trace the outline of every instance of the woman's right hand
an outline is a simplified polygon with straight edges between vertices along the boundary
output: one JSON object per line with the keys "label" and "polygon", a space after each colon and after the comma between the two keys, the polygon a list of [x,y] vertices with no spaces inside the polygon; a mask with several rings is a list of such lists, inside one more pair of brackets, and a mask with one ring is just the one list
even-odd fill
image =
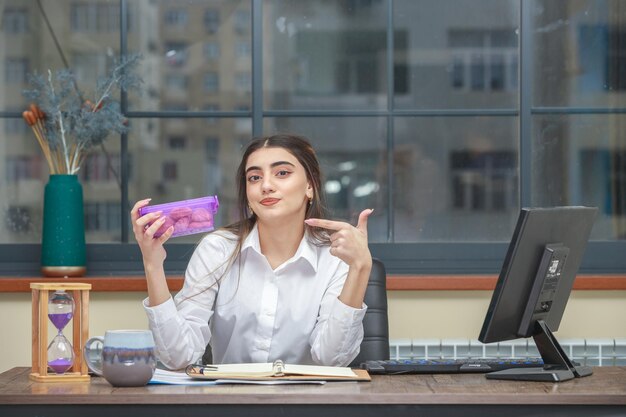
{"label": "woman's right hand", "polygon": [[[164,222],[166,217],[161,217],[161,212],[148,213],[143,216],[139,217],[139,209],[149,204],[151,199],[145,199],[137,202],[131,210],[131,219],[134,234],[142,253],[144,265],[146,269],[152,266],[162,266],[167,254],[163,245],[171,236],[174,230],[173,225],[159,237],[155,239],[154,235]],[[151,222],[153,222],[149,227],[145,227]]]}

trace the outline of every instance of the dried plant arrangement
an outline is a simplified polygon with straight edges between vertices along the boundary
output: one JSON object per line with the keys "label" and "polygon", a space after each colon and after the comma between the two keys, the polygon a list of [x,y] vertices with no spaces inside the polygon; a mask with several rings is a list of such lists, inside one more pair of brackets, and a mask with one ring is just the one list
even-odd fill
{"label": "dried plant arrangement", "polygon": [[115,90],[126,91],[141,89],[142,80],[135,72],[141,55],[135,54],[114,60],[111,72],[105,77],[98,81],[92,100],[86,99],[78,87],[74,73],[66,69],[55,72],[48,70],[47,77],[35,73],[28,78],[34,89],[24,91],[24,96],[32,102],[22,115],[27,124],[31,127],[43,152],[52,174],[76,174],[88,153],[95,147],[103,143],[112,132],[125,133],[129,128],[128,120],[122,115],[119,102],[112,97]]}

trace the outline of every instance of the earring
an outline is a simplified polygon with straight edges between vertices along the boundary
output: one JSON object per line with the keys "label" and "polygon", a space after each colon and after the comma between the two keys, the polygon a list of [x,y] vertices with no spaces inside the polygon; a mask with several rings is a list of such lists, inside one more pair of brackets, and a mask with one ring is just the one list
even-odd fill
{"label": "earring", "polygon": [[251,207],[249,203],[248,205],[248,209],[251,215],[254,215],[254,212]]}
{"label": "earring", "polygon": [[313,198],[311,197],[308,202],[309,204],[310,207],[313,203]]}

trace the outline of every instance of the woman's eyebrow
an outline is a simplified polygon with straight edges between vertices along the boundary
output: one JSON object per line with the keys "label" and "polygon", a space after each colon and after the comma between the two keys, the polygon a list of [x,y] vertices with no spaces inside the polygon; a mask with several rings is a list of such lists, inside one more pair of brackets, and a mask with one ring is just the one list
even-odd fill
{"label": "woman's eyebrow", "polygon": [[[272,168],[282,165],[289,165],[293,167],[295,167],[296,166],[292,163],[288,161],[276,161],[278,162],[274,162],[269,166]],[[248,173],[250,171],[257,170],[261,170],[261,168],[257,166],[251,166],[246,169],[246,173]]]}

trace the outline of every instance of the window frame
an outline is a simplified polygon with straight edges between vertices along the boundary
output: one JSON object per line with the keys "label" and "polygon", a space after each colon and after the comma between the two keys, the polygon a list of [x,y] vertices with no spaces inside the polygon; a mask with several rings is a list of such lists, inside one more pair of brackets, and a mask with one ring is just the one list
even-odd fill
{"label": "window frame", "polygon": [[[399,110],[394,108],[394,80],[394,0],[385,0],[387,11],[387,108],[379,111],[311,111],[269,110],[263,108],[262,17],[263,0],[249,0],[251,4],[251,44],[252,98],[250,111],[223,112],[218,110],[192,111],[129,111],[126,93],[121,96],[121,109],[127,118],[214,118],[219,121],[225,118],[251,118],[253,135],[261,135],[264,117],[317,117],[321,116],[344,117],[387,117],[387,149],[388,173],[393,174],[394,119],[399,117],[466,116],[517,116],[519,121],[520,154],[519,179],[520,207],[529,206],[531,201],[531,127],[533,116],[551,114],[609,114],[626,113],[625,108],[553,108],[532,106],[532,88],[525,88],[533,85],[532,16],[533,9],[530,1],[520,2],[518,77],[519,109],[417,110]],[[509,242],[440,242],[394,243],[393,229],[394,219],[393,210],[388,209],[388,243],[371,243],[370,248],[373,256],[383,261],[389,274],[467,275],[499,272]],[[121,186],[120,197],[121,227],[121,243],[87,243],[87,270],[90,275],[139,275],[143,273],[142,257],[130,230],[129,209],[132,203],[128,198],[128,182],[131,175],[130,157],[128,153],[128,134],[120,135],[121,147]],[[626,241],[590,241],[581,268],[581,272],[597,274],[626,273]],[[0,244],[0,275],[39,276],[40,244]],[[184,271],[194,245],[167,243],[168,257],[165,265],[167,274],[179,274]],[[127,52],[127,36],[129,29],[129,0],[120,0],[120,47],[122,55]],[[393,207],[393,175],[388,175],[389,181],[386,202],[387,209]],[[18,111],[0,111],[0,118],[17,118],[21,116]]]}

